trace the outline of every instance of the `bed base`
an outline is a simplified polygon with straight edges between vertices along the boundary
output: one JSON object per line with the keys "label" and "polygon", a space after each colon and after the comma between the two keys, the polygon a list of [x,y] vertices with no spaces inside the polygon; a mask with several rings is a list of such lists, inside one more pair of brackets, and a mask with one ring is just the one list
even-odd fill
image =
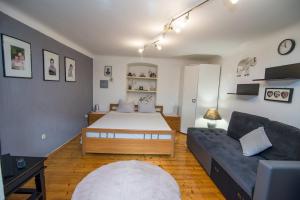
{"label": "bed base", "polygon": [[[153,154],[169,155],[174,156],[175,136],[176,131],[160,131],[132,130],[110,129],[86,128],[82,128],[82,154],[84,155],[87,153],[96,153],[119,154]],[[155,134],[162,135],[167,134],[171,135],[171,139],[129,139],[107,138],[95,138],[87,137],[86,134],[87,132],[108,133],[114,133],[139,134],[143,133],[144,134]]]}

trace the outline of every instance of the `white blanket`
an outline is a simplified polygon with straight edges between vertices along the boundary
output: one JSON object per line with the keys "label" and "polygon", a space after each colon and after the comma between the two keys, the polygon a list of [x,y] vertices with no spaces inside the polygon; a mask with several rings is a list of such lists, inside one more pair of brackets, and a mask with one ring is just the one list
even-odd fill
{"label": "white blanket", "polygon": [[122,113],[114,111],[111,111],[88,127],[89,128],[93,128],[114,129],[120,129],[141,130],[163,130],[170,131],[171,129],[161,114],[157,112],[155,113],[137,113],[139,112],[131,113]]}

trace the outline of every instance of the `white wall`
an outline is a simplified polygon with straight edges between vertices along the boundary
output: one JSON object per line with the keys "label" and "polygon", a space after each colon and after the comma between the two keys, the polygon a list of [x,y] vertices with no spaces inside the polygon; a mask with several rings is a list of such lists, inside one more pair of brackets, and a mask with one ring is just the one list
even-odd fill
{"label": "white wall", "polygon": [[[241,97],[225,94],[228,92],[235,92],[237,83],[251,83],[253,79],[264,78],[264,72],[266,67],[278,66],[287,64],[298,63],[300,62],[300,24],[296,25],[281,31],[256,40],[243,45],[232,54],[223,57],[222,68],[222,73],[220,93],[220,99],[219,103],[220,107],[221,115],[228,121],[233,110],[250,113],[267,117],[271,119],[292,125],[300,128],[300,80],[296,81],[277,81],[259,82],[261,85],[259,95],[258,97]],[[290,104],[265,101],[264,98],[265,87],[281,87],[294,88],[293,102]],[[250,70],[250,77],[246,78],[236,78],[236,71],[237,65],[241,59],[246,57],[257,57],[257,65]],[[279,43],[285,38],[292,38],[296,40],[297,45],[294,51],[290,55],[282,56],[277,53],[277,48]],[[222,127],[227,127],[224,123]]]}
{"label": "white wall", "polygon": [[[179,94],[181,78],[181,68],[191,63],[185,60],[173,59],[147,58],[135,57],[104,56],[97,56],[94,58],[93,79],[93,101],[94,105],[99,103],[101,111],[108,111],[110,103],[117,103],[119,99],[126,99],[127,81],[127,64],[131,63],[142,62],[154,64],[158,66],[157,97],[156,101],[158,105],[164,105],[164,112],[167,114],[176,114],[178,109],[179,103]],[[109,79],[103,75],[105,65],[111,65],[113,69],[112,68],[112,73],[113,81],[109,83],[109,89],[100,89],[100,80]]]}

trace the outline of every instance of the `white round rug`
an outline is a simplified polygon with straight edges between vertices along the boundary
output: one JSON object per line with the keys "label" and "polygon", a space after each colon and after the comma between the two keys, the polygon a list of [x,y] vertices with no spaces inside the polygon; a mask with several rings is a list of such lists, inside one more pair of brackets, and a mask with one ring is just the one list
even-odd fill
{"label": "white round rug", "polygon": [[72,196],[72,200],[180,200],[180,190],[174,178],[168,173],[159,167],[145,162],[137,161],[123,161],[119,162],[115,162],[101,167],[87,175],[77,186]]}

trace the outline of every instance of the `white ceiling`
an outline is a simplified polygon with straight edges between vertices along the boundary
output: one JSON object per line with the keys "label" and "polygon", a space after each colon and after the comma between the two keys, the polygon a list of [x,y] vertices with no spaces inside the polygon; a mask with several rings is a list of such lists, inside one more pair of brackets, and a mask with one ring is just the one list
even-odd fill
{"label": "white ceiling", "polygon": [[[65,37],[96,55],[113,55],[138,56],[137,49],[145,42],[152,39],[172,17],[204,0],[103,0],[1,0],[15,9],[25,13],[36,20],[54,30],[59,34]],[[160,53],[154,49],[147,49],[144,54],[153,57],[168,57],[203,54],[204,55],[221,55],[237,47],[243,43],[253,39],[270,33],[294,24],[300,21],[300,0],[241,0],[236,6],[232,6],[227,0],[211,0],[209,3],[193,11],[190,16],[190,20],[184,31],[177,35],[175,33],[170,35],[166,44]]]}

